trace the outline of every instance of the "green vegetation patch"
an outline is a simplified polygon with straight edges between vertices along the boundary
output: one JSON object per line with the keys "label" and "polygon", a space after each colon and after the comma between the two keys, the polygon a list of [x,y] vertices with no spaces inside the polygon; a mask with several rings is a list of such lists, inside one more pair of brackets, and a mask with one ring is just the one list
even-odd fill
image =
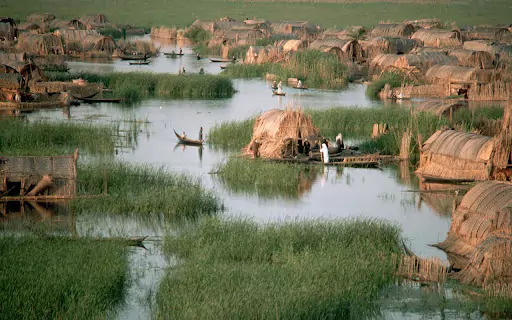
{"label": "green vegetation patch", "polygon": [[178,238],[166,238],[165,250],[183,259],[183,263],[167,271],[157,295],[157,319],[277,319],[363,319],[375,316],[377,311],[374,303],[382,289],[393,282],[393,265],[388,258],[399,251],[400,228],[378,220],[346,220],[330,222],[292,222],[262,226],[246,220],[231,220],[205,219],[193,230],[181,233]]}
{"label": "green vegetation patch", "polygon": [[73,200],[72,207],[78,212],[104,212],[120,214],[137,214],[158,216],[162,213],[165,217],[191,219],[204,214],[214,214],[222,210],[223,206],[214,193],[203,188],[198,180],[187,175],[169,172],[161,168],[155,168],[149,165],[132,165],[120,162],[102,164],[88,164],[79,166],[78,175],[78,194],[83,195],[100,194],[104,193],[105,179],[108,190],[108,196],[89,199]]}
{"label": "green vegetation patch", "polygon": [[80,239],[75,240],[56,238],[50,239],[10,237],[0,237],[0,292],[2,296],[0,303],[0,319],[94,319],[105,318],[107,312],[113,310],[123,299],[127,274],[127,265],[126,248],[124,244],[113,241],[90,240]]}
{"label": "green vegetation patch", "polygon": [[113,90],[115,96],[131,101],[138,101],[146,98],[159,97],[173,99],[204,99],[227,98],[232,96],[235,92],[232,81],[227,77],[215,75],[209,75],[189,74],[185,75],[169,74],[163,74],[144,72],[116,72],[107,74],[92,74],[86,73],[76,74],[54,73],[49,75],[50,81],[70,81],[79,77],[91,82],[103,83],[108,88]]}
{"label": "green vegetation patch", "polygon": [[251,117],[250,119],[239,121],[229,121],[223,122],[219,124],[215,124],[209,131],[207,138],[208,143],[215,144],[216,147],[226,148],[241,148],[245,146],[250,143],[255,119]]}
{"label": "green vegetation patch", "polygon": [[73,153],[76,148],[92,154],[113,154],[115,148],[114,127],[95,125],[88,123],[75,123],[69,122],[65,123],[43,122],[29,122],[23,119],[3,118],[0,121],[0,153],[4,155],[43,155],[68,154]]}
{"label": "green vegetation patch", "polygon": [[348,82],[348,69],[346,65],[338,59],[336,55],[325,53],[315,50],[304,50],[296,53],[285,62],[281,63],[245,64],[238,64],[230,65],[225,72],[227,76],[244,78],[263,77],[268,73],[277,75],[277,79],[286,82],[288,78],[297,78],[302,80],[307,86],[314,87],[337,88],[343,87]]}
{"label": "green vegetation patch", "polygon": [[263,160],[248,160],[232,157],[226,162],[218,166],[215,170],[217,173],[216,178],[226,187],[233,192],[251,195],[256,195],[262,198],[288,198],[293,199],[300,198],[304,193],[309,191],[319,174],[317,167],[305,165],[270,162]]}
{"label": "green vegetation patch", "polygon": [[413,84],[418,84],[412,78],[403,72],[399,70],[394,70],[392,71],[387,71],[381,74],[378,79],[375,80],[369,84],[366,90],[366,94],[372,98],[378,98],[380,92],[386,84],[389,84],[391,88],[401,87],[402,85]]}

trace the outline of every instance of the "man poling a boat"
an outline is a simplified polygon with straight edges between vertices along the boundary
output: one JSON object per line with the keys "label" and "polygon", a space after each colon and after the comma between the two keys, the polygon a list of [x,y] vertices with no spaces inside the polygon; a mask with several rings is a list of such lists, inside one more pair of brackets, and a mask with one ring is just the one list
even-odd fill
{"label": "man poling a boat", "polygon": [[297,84],[297,88],[302,88],[303,85],[301,80],[299,79]]}
{"label": "man poling a boat", "polygon": [[203,129],[204,128],[200,127],[199,136],[199,140],[202,141],[203,139]]}
{"label": "man poling a boat", "polygon": [[329,153],[327,143],[325,139],[324,140],[321,146],[320,152],[322,159],[322,160],[325,164],[329,163]]}
{"label": "man poling a boat", "polygon": [[182,133],[181,137],[184,139],[188,138],[186,136],[186,135],[185,131],[182,131]]}
{"label": "man poling a boat", "polygon": [[283,93],[282,90],[282,81],[279,81],[278,85],[277,86],[277,92],[278,94],[282,94]]}

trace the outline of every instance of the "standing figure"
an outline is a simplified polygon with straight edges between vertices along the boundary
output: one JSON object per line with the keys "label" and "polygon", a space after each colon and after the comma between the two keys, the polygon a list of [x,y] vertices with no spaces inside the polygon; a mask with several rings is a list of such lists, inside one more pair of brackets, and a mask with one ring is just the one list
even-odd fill
{"label": "standing figure", "polygon": [[185,70],[184,66],[181,66],[180,71],[179,69],[179,74],[184,75],[185,74]]}
{"label": "standing figure", "polygon": [[277,92],[278,94],[282,94],[282,82],[281,80],[278,84],[277,88]]}
{"label": "standing figure", "polygon": [[179,53],[179,55],[182,55],[182,48],[180,48]]}
{"label": "standing figure", "polygon": [[272,86],[272,89],[277,89],[277,83],[274,79]]}
{"label": "standing figure", "polygon": [[253,158],[259,158],[260,154],[259,153],[260,142],[257,140],[255,140],[252,144],[250,148],[250,149],[253,153]]}
{"label": "standing figure", "polygon": [[298,88],[302,88],[302,82],[299,78],[297,85]]}
{"label": "standing figure", "polygon": [[199,53],[197,53],[196,56],[197,60],[200,60],[201,58]]}
{"label": "standing figure", "polygon": [[203,129],[204,128],[200,127],[199,136],[199,140],[202,141],[203,139]]}
{"label": "standing figure", "polygon": [[320,151],[323,159],[323,161],[325,164],[329,163],[329,156],[328,147],[324,139],[324,143],[322,143]]}
{"label": "standing figure", "polygon": [[186,139],[186,135],[185,131],[182,131],[182,133],[181,137],[184,139]]}
{"label": "standing figure", "polygon": [[309,155],[311,148],[310,142],[306,139],[304,141],[304,155]]}

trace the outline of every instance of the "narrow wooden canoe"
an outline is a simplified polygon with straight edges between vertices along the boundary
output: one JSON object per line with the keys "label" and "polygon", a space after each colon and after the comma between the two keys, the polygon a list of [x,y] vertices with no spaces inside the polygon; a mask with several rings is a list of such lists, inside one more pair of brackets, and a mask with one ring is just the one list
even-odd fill
{"label": "narrow wooden canoe", "polygon": [[130,65],[148,65],[152,62],[150,61],[138,61],[134,62],[129,62]]}
{"label": "narrow wooden canoe", "polygon": [[215,58],[210,58],[208,59],[212,62],[233,62],[233,60],[231,59]]}
{"label": "narrow wooden canoe", "polygon": [[164,55],[169,56],[182,56],[185,54],[183,53],[178,53],[168,52],[164,52]]}
{"label": "narrow wooden canoe", "polygon": [[150,58],[152,56],[148,54],[144,57],[144,55],[131,55],[119,54],[119,58],[123,60],[132,60],[136,61],[141,60],[146,60]]}
{"label": "narrow wooden canoe", "polygon": [[203,140],[197,140],[186,138],[184,138],[173,129],[174,132],[179,141],[179,143],[188,145],[201,146],[203,145]]}
{"label": "narrow wooden canoe", "polygon": [[103,102],[110,103],[118,103],[123,99],[119,98],[80,98],[78,99],[87,103],[99,103]]}
{"label": "narrow wooden canoe", "polygon": [[273,95],[284,96],[287,94],[285,92],[279,93],[277,91],[273,90]]}
{"label": "narrow wooden canoe", "polygon": [[293,87],[294,89],[303,90],[307,90],[310,88],[306,87]]}

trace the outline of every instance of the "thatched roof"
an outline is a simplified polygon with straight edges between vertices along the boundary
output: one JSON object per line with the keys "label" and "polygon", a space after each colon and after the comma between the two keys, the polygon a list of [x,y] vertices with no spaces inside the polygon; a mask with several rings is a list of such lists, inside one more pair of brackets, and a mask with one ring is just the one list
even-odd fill
{"label": "thatched roof", "polygon": [[69,29],[82,30],[86,29],[86,26],[80,21],[76,19],[68,20],[54,19],[50,24],[50,28],[54,30],[61,29]]}
{"label": "thatched roof", "polygon": [[104,25],[109,22],[108,21],[105,15],[100,13],[96,14],[91,14],[85,15],[79,18],[79,21],[88,29],[93,29]]}
{"label": "thatched roof", "polygon": [[419,169],[415,172],[423,177],[429,179],[474,181],[475,180],[487,180],[490,176],[490,172],[487,167],[491,164],[491,157],[493,149],[493,143],[492,138],[476,134],[460,132],[453,130],[438,130],[424,143],[421,149],[420,164]]}
{"label": "thatched roof", "polygon": [[345,59],[361,61],[363,58],[363,49],[357,40],[348,40],[334,39],[318,40],[318,39],[310,43],[309,48],[314,49],[325,52],[334,53],[338,55],[341,59]]}
{"label": "thatched roof", "polygon": [[19,29],[17,30],[29,31],[33,31],[41,29],[40,25],[36,23],[32,22],[23,22],[19,24],[18,24],[17,28]]}
{"label": "thatched roof", "polygon": [[97,51],[104,52],[108,54],[112,54],[117,48],[117,46],[115,42],[112,38],[108,36],[98,35],[92,35],[92,34],[85,37],[82,41],[82,47],[84,51]]}
{"label": "thatched roof", "polygon": [[441,65],[435,65],[428,69],[425,75],[426,82],[435,83],[441,83],[448,84],[449,82],[468,83],[478,79],[478,69],[474,68],[457,66]]}
{"label": "thatched roof", "polygon": [[375,37],[377,36],[400,37],[408,37],[413,34],[416,30],[414,26],[410,24],[405,23],[403,24],[380,24],[375,27],[371,32],[371,36]]}
{"label": "thatched roof", "polygon": [[424,73],[432,66],[450,65],[455,66],[459,65],[457,58],[449,56],[443,53],[437,52],[424,52],[417,54],[395,55],[390,54],[386,55],[382,54],[377,56],[371,61],[370,66],[372,70],[385,70],[392,66],[403,70],[416,69]]}
{"label": "thatched roof", "polygon": [[495,40],[499,41],[511,34],[510,31],[504,27],[478,27],[473,29],[466,32],[466,37],[470,40],[476,40],[480,39],[485,40]]}
{"label": "thatched roof", "polygon": [[463,198],[452,217],[452,224],[447,237],[444,241],[435,245],[447,252],[467,258],[471,257],[479,245],[480,245],[489,237],[493,234],[504,231],[510,234],[512,226],[512,185],[508,183],[493,181],[487,181],[478,184],[471,189]]}
{"label": "thatched roof", "polygon": [[25,62],[27,61],[27,57],[26,53],[16,53],[0,52],[0,61],[1,63],[5,63],[7,61],[20,61]]}
{"label": "thatched roof", "polygon": [[419,40],[423,42],[424,46],[429,47],[437,47],[448,48],[461,47],[462,43],[460,32],[458,30],[454,30],[428,29],[420,29],[413,34],[410,38]]}
{"label": "thatched roof", "polygon": [[221,35],[227,39],[233,40],[250,39],[254,40],[257,39],[261,39],[265,37],[264,33],[260,30],[252,29],[228,29],[230,30],[225,30],[218,34]]}
{"label": "thatched roof", "polygon": [[57,35],[63,38],[64,43],[79,42],[81,43],[84,39],[86,37],[90,35],[99,35],[99,33],[95,30],[80,30],[64,29],[63,29],[53,32]]}
{"label": "thatched roof", "polygon": [[62,42],[60,37],[53,34],[21,34],[19,40],[18,44],[17,46],[19,50],[28,53],[38,55],[61,54],[65,54]]}
{"label": "thatched roof", "polygon": [[452,113],[457,110],[461,109],[468,108],[468,103],[464,100],[427,100],[419,105],[413,110],[416,112],[427,112],[435,115],[440,117],[445,116],[447,117]]}
{"label": "thatched roof", "polygon": [[449,56],[454,56],[458,59],[461,66],[471,67],[481,69],[490,69],[494,68],[494,56],[487,52],[483,51],[476,51],[461,49],[455,50],[449,52]]}
{"label": "thatched roof", "polygon": [[55,17],[53,14],[47,13],[33,13],[27,17],[27,22],[33,22],[38,24],[43,23],[49,24],[49,23],[55,19]]}
{"label": "thatched roof", "polygon": [[246,54],[246,58],[243,63],[260,63],[273,62],[278,60],[284,57],[284,53],[282,48],[278,46],[250,46]]}
{"label": "thatched roof", "polygon": [[0,73],[0,87],[6,89],[11,90],[15,90],[20,89],[21,78],[19,74],[17,73]]}
{"label": "thatched roof", "polygon": [[6,40],[10,41],[17,37],[17,27],[15,22],[14,19],[6,17],[0,17],[0,40]]}
{"label": "thatched roof", "polygon": [[441,52],[447,54],[450,50],[451,49],[443,48],[439,48],[425,47],[421,47],[420,46],[413,48],[410,52],[410,53],[415,54],[417,54],[425,52]]}
{"label": "thatched roof", "polygon": [[371,72],[383,71],[392,67],[396,67],[397,60],[401,58],[401,55],[393,54],[378,54],[371,60],[369,65]]}
{"label": "thatched roof", "polygon": [[213,33],[213,25],[214,25],[213,21],[208,21],[197,19],[191,24],[191,28],[197,28],[205,30]]}
{"label": "thatched roof", "polygon": [[378,36],[380,37],[372,37],[360,42],[363,48],[369,57],[373,57],[379,54],[404,54],[408,53],[415,48],[421,45],[417,40],[402,37],[400,38],[384,37]]}
{"label": "thatched roof", "polygon": [[301,40],[286,40],[282,45],[283,49],[285,52],[294,51],[298,51],[307,47],[308,43],[307,41]]}
{"label": "thatched roof", "polygon": [[311,34],[319,32],[316,26],[306,21],[278,21],[276,22],[271,22],[271,29],[276,33],[297,33],[295,32],[302,33]]}
{"label": "thatched roof", "polygon": [[251,154],[250,148],[256,139],[261,143],[259,150],[261,158],[279,158],[283,156],[283,152],[287,155],[290,147],[294,149],[294,153],[297,154],[296,145],[297,139],[301,139],[315,140],[320,132],[313,124],[310,116],[306,116],[301,110],[294,110],[290,109],[284,110],[275,110],[266,111],[256,119],[253,129],[253,133],[251,143],[242,150],[247,154]]}
{"label": "thatched roof", "polygon": [[440,20],[435,18],[430,18],[432,19],[425,19],[411,20],[407,20],[404,22],[412,25],[417,28],[427,29],[431,29],[442,28],[443,24]]}
{"label": "thatched roof", "polygon": [[504,58],[512,56],[512,45],[503,44],[499,44],[489,40],[476,40],[472,41],[468,41],[464,42],[463,49],[477,51],[484,51],[489,53],[494,56],[499,56],[500,58]]}

